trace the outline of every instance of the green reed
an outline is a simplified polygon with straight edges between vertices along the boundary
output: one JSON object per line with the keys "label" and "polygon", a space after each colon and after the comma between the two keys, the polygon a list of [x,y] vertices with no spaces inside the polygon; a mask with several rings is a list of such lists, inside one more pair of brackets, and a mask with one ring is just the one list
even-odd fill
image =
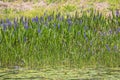
{"label": "green reed", "polygon": [[97,66],[118,67],[120,66],[120,35],[120,18],[119,14],[114,14],[110,17],[106,17],[102,15],[102,13],[93,10],[89,10],[90,11],[86,12],[83,11],[81,16],[77,11],[74,16],[73,14],[72,16],[68,14],[64,15],[62,13],[58,12],[49,13],[45,12],[43,16],[39,17],[37,16],[33,18],[24,17],[20,17],[18,18],[1,20],[0,31],[0,60],[1,66],[7,67],[12,66],[18,66],[34,68],[46,66],[59,66],[80,67],[89,67],[93,66],[93,67]]}

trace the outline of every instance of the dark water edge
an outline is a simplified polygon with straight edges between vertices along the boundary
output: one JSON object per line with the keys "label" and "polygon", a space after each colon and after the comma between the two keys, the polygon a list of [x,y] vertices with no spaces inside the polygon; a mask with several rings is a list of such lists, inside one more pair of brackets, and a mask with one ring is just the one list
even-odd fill
{"label": "dark water edge", "polygon": [[80,69],[76,68],[70,69],[72,68],[67,68],[61,67],[63,68],[59,67],[61,68],[44,68],[37,70],[33,70],[21,68],[17,68],[17,67],[13,69],[1,68],[0,69],[0,80],[120,80],[120,68],[102,68],[104,67],[100,68],[84,68]]}

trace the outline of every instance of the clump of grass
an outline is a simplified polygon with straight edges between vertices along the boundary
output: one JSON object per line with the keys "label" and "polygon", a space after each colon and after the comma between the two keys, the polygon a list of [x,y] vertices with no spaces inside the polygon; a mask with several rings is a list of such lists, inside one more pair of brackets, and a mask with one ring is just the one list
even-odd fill
{"label": "clump of grass", "polygon": [[46,66],[58,66],[56,65],[63,66],[61,65],[72,67],[80,67],[97,66],[118,67],[120,66],[120,42],[119,44],[120,38],[120,18],[119,13],[113,14],[113,18],[107,18],[103,16],[102,15],[102,14],[98,12],[93,10],[90,10],[86,12],[83,11],[81,16],[77,11],[74,16],[68,15],[70,14],[64,15],[59,12],[48,13],[46,12],[40,17],[36,16],[32,18],[27,17],[23,17],[11,19],[0,20],[0,60],[1,66],[7,67],[10,66],[20,66],[33,68],[37,67]]}
{"label": "clump of grass", "polygon": [[65,12],[72,12],[76,10],[76,7],[77,6],[68,4],[64,6],[63,9]]}

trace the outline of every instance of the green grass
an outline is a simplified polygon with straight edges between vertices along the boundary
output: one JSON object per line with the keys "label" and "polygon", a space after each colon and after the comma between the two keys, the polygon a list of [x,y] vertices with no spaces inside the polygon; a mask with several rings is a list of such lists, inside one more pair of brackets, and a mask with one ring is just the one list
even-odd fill
{"label": "green grass", "polygon": [[[5,8],[1,9],[0,19],[1,18],[14,18],[15,16],[19,17],[20,16],[32,17],[38,15],[39,17],[42,13],[43,15],[43,12],[47,10],[48,11],[52,12],[54,10],[58,10],[65,13],[70,13],[74,12],[73,13],[77,10],[79,11],[79,10],[83,9],[82,7],[81,9],[80,6],[80,0],[71,0],[73,1],[67,0],[46,0],[45,2],[46,4],[55,3],[55,5],[57,5],[56,7],[52,6],[48,8],[48,6],[47,4],[44,8],[42,7],[34,7],[36,6],[32,7],[35,9],[33,10],[24,10],[26,11],[19,10],[15,10],[8,7],[4,9]],[[120,9],[120,1],[118,0],[90,0],[89,2],[89,0],[85,2],[85,3],[86,7],[87,5],[89,6],[84,8],[84,9],[84,10],[90,10],[88,9],[92,8],[96,9],[94,5],[92,5],[96,2],[106,2],[110,5],[109,6],[107,9],[103,9],[102,11],[104,15],[105,13],[105,15],[109,13],[113,10]],[[19,1],[14,3],[14,0],[12,1],[13,0],[9,0],[13,2],[13,4],[19,4],[20,1],[23,1],[21,0],[16,0]],[[36,2],[38,2],[38,0],[33,0]],[[25,0],[28,1],[34,1],[32,0]],[[2,0],[5,1],[10,1],[8,0]]]}
{"label": "green grass", "polygon": [[72,12],[76,10],[77,9],[75,5],[68,5],[70,4],[66,5],[63,7],[63,11],[68,12]]}
{"label": "green grass", "polygon": [[[78,15],[81,14],[76,12],[74,16],[72,16],[68,14],[66,15],[62,13],[56,12],[56,11],[52,13],[45,12],[42,16],[33,18],[27,17],[20,17],[13,19],[11,18],[6,24],[6,19],[2,20],[1,19],[0,34],[0,60],[1,66],[7,67],[12,66],[18,66],[34,68],[46,66],[59,66],[80,67],[97,67],[101,66],[112,67],[120,67],[120,42],[119,44],[120,38],[120,30],[119,32],[120,26],[120,17],[116,17],[113,13],[113,18],[107,18],[103,16],[99,13],[94,11],[95,10],[90,10],[90,12],[83,12],[81,11],[83,15]],[[12,25],[6,26],[10,22],[12,22]]]}

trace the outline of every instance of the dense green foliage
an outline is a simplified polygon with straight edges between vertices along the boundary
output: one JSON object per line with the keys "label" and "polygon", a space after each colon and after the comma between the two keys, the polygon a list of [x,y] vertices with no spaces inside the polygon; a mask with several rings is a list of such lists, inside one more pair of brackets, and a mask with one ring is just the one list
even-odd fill
{"label": "dense green foliage", "polygon": [[68,14],[66,15],[61,15],[63,14],[59,12],[55,13],[56,12],[50,13],[45,12],[43,16],[39,17],[37,16],[33,18],[22,17],[18,18],[11,19],[1,20],[0,25],[0,60],[1,66],[17,66],[15,65],[22,66],[32,67],[49,66],[63,65],[66,66],[74,66],[79,67],[96,66],[119,67],[120,65],[120,18],[118,13],[116,11],[116,14],[111,17],[105,18],[107,17],[102,16],[102,14],[96,11],[90,10],[87,12],[80,12],[84,15],[78,15],[81,14],[76,12],[74,16],[72,14],[72,16]]}

